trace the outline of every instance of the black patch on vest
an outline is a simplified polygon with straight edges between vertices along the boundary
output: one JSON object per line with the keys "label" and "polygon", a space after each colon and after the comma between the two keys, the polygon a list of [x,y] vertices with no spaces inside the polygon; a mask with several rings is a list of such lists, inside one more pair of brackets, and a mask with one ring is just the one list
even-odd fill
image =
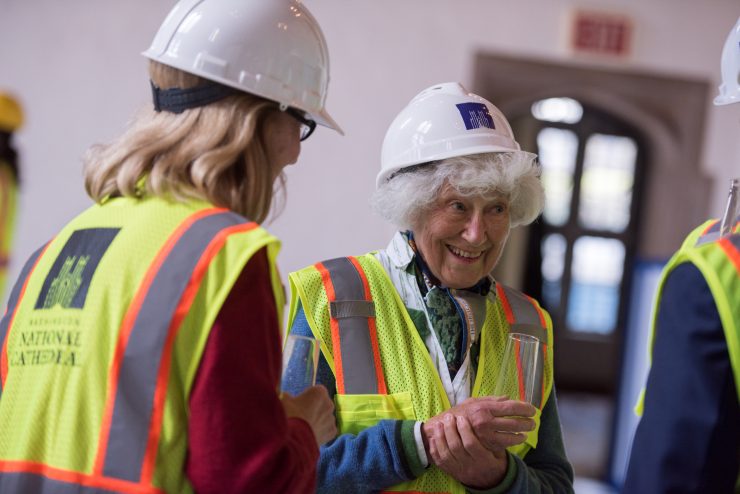
{"label": "black patch on vest", "polygon": [[91,280],[101,259],[120,230],[120,228],[93,228],[74,231],[59,254],[45,280],[40,294],[35,305],[35,309],[49,309],[55,307],[83,309]]}

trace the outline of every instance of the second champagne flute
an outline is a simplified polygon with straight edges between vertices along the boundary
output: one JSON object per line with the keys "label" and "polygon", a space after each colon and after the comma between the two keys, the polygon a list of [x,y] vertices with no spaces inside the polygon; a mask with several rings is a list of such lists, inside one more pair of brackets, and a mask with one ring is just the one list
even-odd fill
{"label": "second champagne flute", "polygon": [[290,334],[287,337],[283,351],[283,360],[280,390],[295,395],[299,394],[315,384],[317,368],[319,356],[319,346],[317,340],[312,337]]}

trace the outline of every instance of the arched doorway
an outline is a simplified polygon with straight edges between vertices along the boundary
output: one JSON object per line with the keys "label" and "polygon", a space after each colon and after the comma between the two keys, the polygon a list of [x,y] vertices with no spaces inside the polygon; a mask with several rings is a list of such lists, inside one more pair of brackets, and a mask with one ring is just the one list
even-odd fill
{"label": "arched doorway", "polygon": [[555,369],[558,388],[609,394],[615,392],[619,377],[621,348],[628,310],[627,290],[630,284],[639,232],[641,188],[646,171],[646,152],[643,135],[639,131],[610,113],[570,98],[552,97],[533,102],[531,113],[512,119],[514,129],[526,127],[530,130],[524,134],[534,142],[519,142],[522,146],[537,153],[542,169],[542,181],[546,191],[546,205],[542,217],[530,227],[523,284],[523,290],[540,301],[550,313],[555,327]]}

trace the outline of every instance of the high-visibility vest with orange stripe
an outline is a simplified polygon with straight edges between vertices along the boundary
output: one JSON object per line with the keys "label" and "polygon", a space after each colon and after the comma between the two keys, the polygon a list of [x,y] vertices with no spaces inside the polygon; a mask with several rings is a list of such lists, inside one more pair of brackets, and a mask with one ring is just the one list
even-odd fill
{"label": "high-visibility vest with orange stripe", "polygon": [[15,226],[17,198],[17,186],[16,179],[9,165],[0,159],[0,297],[2,297],[6,288],[6,283],[7,271]]}
{"label": "high-visibility vest with orange stripe", "polygon": [[213,323],[223,303],[250,257],[261,248],[267,248],[277,306],[282,308],[282,287],[274,264],[279,242],[262,228],[235,213],[202,202],[176,203],[157,198],[133,199],[118,197],[84,211],[27,262],[10,296],[8,308],[0,324],[0,339],[3,343],[0,364],[0,492],[74,494],[105,492],[146,493],[185,493],[193,491],[183,472],[187,450],[188,398]]}
{"label": "high-visibility vest with orange stripe", "polygon": [[[662,272],[653,309],[650,342],[651,354],[654,340],[656,321],[664,285],[669,274],[678,266],[684,263],[691,263],[698,268],[707,283],[714,299],[724,332],[738,396],[740,401],[740,217],[738,217],[731,235],[719,238],[719,223],[716,219],[707,221],[689,234],[680,248],[669,261]],[[641,416],[643,410],[645,389],[644,388],[635,411]]]}
{"label": "high-visibility vest with orange stripe", "polygon": [[[372,253],[358,257],[338,258],[311,266],[290,274],[292,299],[289,319],[294,320],[299,300],[313,334],[321,343],[321,349],[335,376],[337,388],[335,399],[339,433],[357,433],[383,419],[402,419],[424,421],[452,407],[429,353],[395,288],[380,262]],[[537,428],[529,434],[526,442],[509,450],[522,457],[537,444],[540,410],[548,398],[552,387],[552,327],[550,317],[536,302],[520,292],[498,284],[496,301],[487,301],[485,322],[481,332],[479,364],[471,396],[478,397],[492,395],[509,331],[536,335],[542,342],[542,358],[534,376],[519,376],[523,379],[534,378],[540,391],[534,400],[538,410],[536,417]],[[396,492],[436,492],[465,493],[464,486],[432,465],[417,479],[387,489]]]}

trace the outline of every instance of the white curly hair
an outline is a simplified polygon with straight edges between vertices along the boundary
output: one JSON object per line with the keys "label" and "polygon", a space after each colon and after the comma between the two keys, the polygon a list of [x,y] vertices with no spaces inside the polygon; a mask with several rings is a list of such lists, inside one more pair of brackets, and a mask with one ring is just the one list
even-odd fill
{"label": "white curly hair", "polygon": [[448,184],[464,196],[504,195],[509,201],[511,227],[529,224],[539,216],[544,206],[544,189],[540,181],[540,168],[534,154],[522,151],[517,152],[487,153],[448,158],[440,161],[421,164],[403,169],[393,175],[375,191],[371,201],[374,211],[401,229],[414,229],[436,200],[444,185]]}

